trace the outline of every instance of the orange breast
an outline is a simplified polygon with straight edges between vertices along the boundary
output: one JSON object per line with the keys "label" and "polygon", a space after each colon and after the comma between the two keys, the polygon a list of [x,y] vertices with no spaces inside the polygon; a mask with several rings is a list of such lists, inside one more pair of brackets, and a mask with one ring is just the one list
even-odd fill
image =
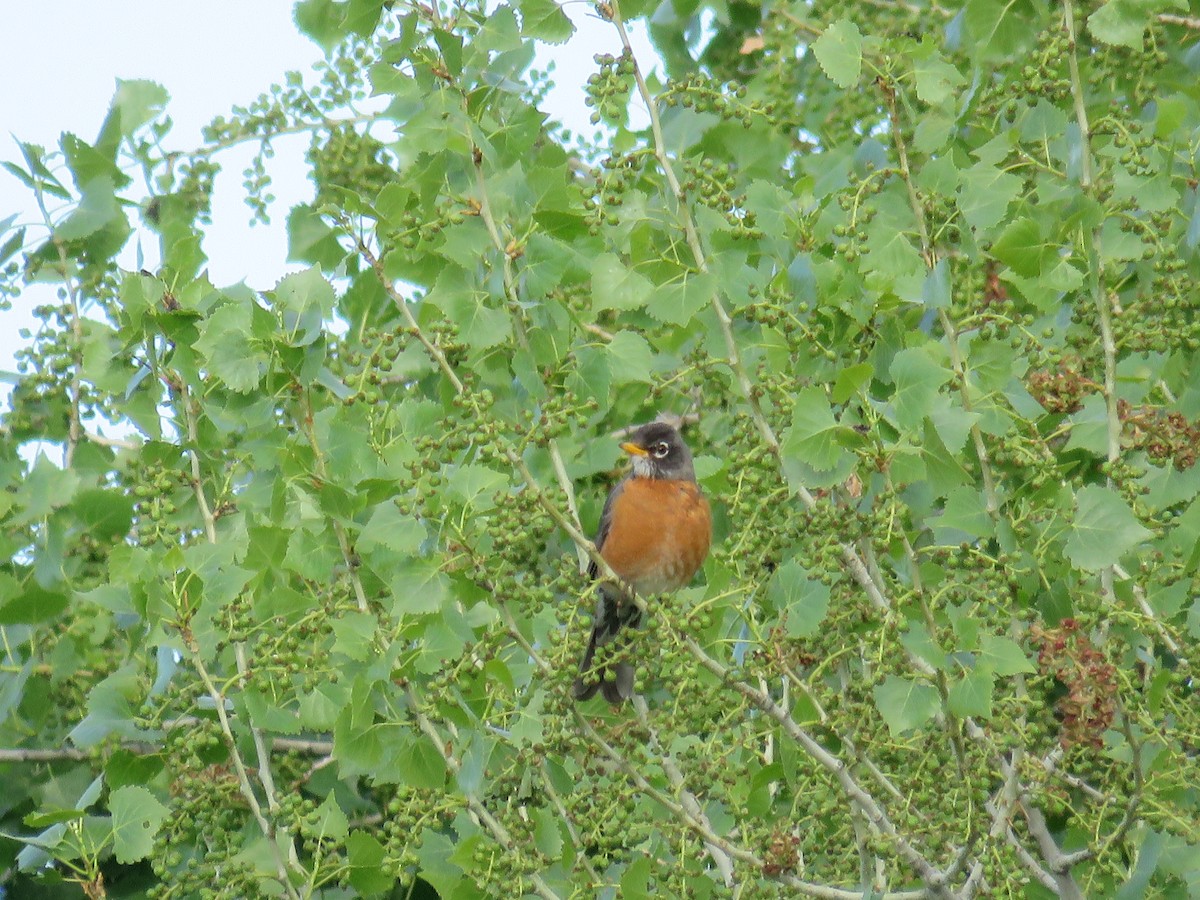
{"label": "orange breast", "polygon": [[618,575],[640,594],[653,594],[674,590],[688,583],[707,556],[711,540],[711,515],[708,502],[693,481],[633,478],[628,481],[613,502],[611,528],[599,552]]}

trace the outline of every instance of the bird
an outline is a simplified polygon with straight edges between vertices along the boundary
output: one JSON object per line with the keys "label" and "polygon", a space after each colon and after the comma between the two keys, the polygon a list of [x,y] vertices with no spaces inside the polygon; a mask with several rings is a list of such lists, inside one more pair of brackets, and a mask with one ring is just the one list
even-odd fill
{"label": "bird", "polygon": [[[637,427],[620,446],[631,458],[631,471],[607,494],[595,542],[598,552],[622,583],[601,582],[588,645],[571,692],[577,701],[585,701],[600,692],[610,704],[619,705],[634,694],[634,666],[627,661],[594,663],[597,650],[620,638],[627,641],[629,632],[641,624],[642,610],[632,593],[642,597],[676,590],[689,583],[706,558],[711,545],[711,509],[696,480],[691,452],[676,428],[665,422],[657,421]],[[587,572],[594,581],[599,576],[598,567],[593,560]]]}

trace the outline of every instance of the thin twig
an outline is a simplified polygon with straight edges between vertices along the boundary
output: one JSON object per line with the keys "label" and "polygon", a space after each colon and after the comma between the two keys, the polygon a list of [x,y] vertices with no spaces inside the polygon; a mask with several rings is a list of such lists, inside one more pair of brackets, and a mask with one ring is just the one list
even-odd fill
{"label": "thin twig", "polygon": [[1162,13],[1157,16],[1157,20],[1165,24],[1171,24],[1180,25],[1187,28],[1195,30],[1200,30],[1200,18],[1196,17],[1183,16],[1172,14]]}
{"label": "thin twig", "polygon": [[143,445],[140,441],[128,440],[109,437],[101,434],[84,431],[83,438],[97,445],[117,449],[136,451],[141,450]]}
{"label": "thin twig", "polygon": [[[67,747],[43,748],[0,748],[0,763],[43,763],[63,761],[74,761],[103,760],[104,755],[96,751]],[[298,739],[281,737],[273,739],[271,750],[278,752],[293,752],[314,756],[328,756],[333,750],[333,741],[324,739]],[[123,751],[135,755],[151,755],[161,753],[163,748],[162,744],[145,741],[126,741],[115,746]],[[185,724],[194,725],[198,720],[190,717]]]}
{"label": "thin twig", "polygon": [[[427,715],[422,710],[410,686],[406,691],[410,711],[421,729],[431,741],[451,773],[456,776],[461,772],[461,763]],[[508,830],[472,792],[466,792],[465,797],[468,807],[478,822],[489,831],[497,842],[510,853],[517,852],[518,844]],[[561,896],[551,887],[539,873],[533,872],[528,876],[538,894],[546,900],[561,900]]]}
{"label": "thin twig", "polygon": [[294,846],[289,838],[290,858],[286,861],[281,853],[275,827],[264,813],[250,781],[250,777],[242,758],[226,709],[226,698],[214,683],[204,664],[199,648],[188,634],[185,640],[191,662],[213,704],[237,777],[240,790],[269,847],[276,864],[278,875],[282,885],[292,900],[300,900],[300,895],[291,883],[288,873],[289,867],[307,881],[309,874],[296,860]]}
{"label": "thin twig", "polygon": [[[654,744],[658,745],[663,770],[685,809],[699,822],[712,832],[712,825],[695,795],[687,787],[683,774],[669,753],[658,740],[656,730],[650,722],[646,702],[641,696],[634,696],[633,703],[635,712],[639,720],[649,733]],[[705,840],[705,846],[719,873],[725,888],[733,889],[735,885],[733,858],[724,848]]]}
{"label": "thin twig", "polygon": [[[1104,285],[1100,247],[1100,229],[1092,225],[1082,225],[1082,237],[1087,255],[1090,291],[1098,320],[1103,357],[1107,434],[1107,459],[1110,464],[1117,461],[1121,454],[1120,442],[1121,424],[1117,407],[1116,374],[1116,346],[1112,329],[1110,303]],[[1064,25],[1068,39],[1068,64],[1075,117],[1080,133],[1080,186],[1085,194],[1092,194],[1094,186],[1092,149],[1083,83],[1078,65],[1077,30],[1073,0],[1063,0]],[[1113,568],[1110,564],[1100,571],[1101,586],[1108,597],[1113,597]],[[1110,474],[1105,480],[1110,488],[1115,485]]]}
{"label": "thin twig", "polygon": [[845,763],[831,753],[795,721],[788,712],[780,707],[770,697],[745,682],[732,678],[729,669],[712,657],[689,635],[681,635],[682,643],[699,663],[726,684],[730,684],[759,709],[778,722],[789,735],[815,760],[838,780],[847,798],[858,803],[869,820],[894,842],[899,854],[914,870],[935,896],[946,895],[945,876],[917,850],[894,824],[882,806],[856,781]]}
{"label": "thin twig", "polygon": [[[618,0],[611,0],[604,9],[610,10],[612,22],[617,31],[626,56],[631,61],[638,92],[648,112],[653,140],[655,157],[667,181],[697,272],[709,273],[708,260],[701,243],[699,231],[689,208],[686,193],[676,175],[668,153],[657,102],[650,90],[634,52],[630,38],[622,17]],[[719,291],[714,291],[711,302],[726,348],[728,363],[761,437],[774,454],[778,455],[780,446],[778,438],[763,412],[744,364],[732,329],[732,320],[721,299]]]}

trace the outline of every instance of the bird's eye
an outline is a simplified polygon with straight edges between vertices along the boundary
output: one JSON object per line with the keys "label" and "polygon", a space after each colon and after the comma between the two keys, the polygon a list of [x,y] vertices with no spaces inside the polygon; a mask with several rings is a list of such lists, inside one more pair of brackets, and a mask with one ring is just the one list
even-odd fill
{"label": "bird's eye", "polygon": [[652,454],[657,458],[662,459],[668,455],[670,448],[668,443],[664,441],[660,441],[654,445],[651,449]]}

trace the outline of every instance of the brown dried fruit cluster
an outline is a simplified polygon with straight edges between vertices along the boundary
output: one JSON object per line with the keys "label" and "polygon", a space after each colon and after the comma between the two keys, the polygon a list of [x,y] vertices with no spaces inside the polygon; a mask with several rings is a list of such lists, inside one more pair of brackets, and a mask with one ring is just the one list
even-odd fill
{"label": "brown dried fruit cluster", "polygon": [[1126,446],[1142,449],[1156,462],[1171,460],[1177,470],[1181,471],[1192,467],[1196,461],[1197,448],[1200,443],[1200,423],[1193,423],[1177,411],[1169,412],[1149,406],[1132,407],[1127,401],[1118,400],[1118,415],[1123,425],[1122,434]]}
{"label": "brown dried fruit cluster", "polygon": [[1066,693],[1057,699],[1056,706],[1062,725],[1060,742],[1065,749],[1077,744],[1102,747],[1104,733],[1113,723],[1116,707],[1115,668],[1080,629],[1075,619],[1065,618],[1055,627],[1047,628],[1035,623],[1029,633],[1039,647],[1038,666],[1043,674],[1052,676],[1065,687]]}
{"label": "brown dried fruit cluster", "polygon": [[763,872],[769,876],[776,876],[784,872],[794,872],[798,869],[800,861],[799,836],[786,834],[781,831],[776,831],[771,837],[771,841],[764,855]]}
{"label": "brown dried fruit cluster", "polygon": [[1078,411],[1082,406],[1082,401],[1085,396],[1101,389],[1100,385],[1080,373],[1074,364],[1065,361],[1060,363],[1057,371],[1052,372],[1041,370],[1031,372],[1028,379],[1028,389],[1034,398],[1050,413],[1067,414]]}

